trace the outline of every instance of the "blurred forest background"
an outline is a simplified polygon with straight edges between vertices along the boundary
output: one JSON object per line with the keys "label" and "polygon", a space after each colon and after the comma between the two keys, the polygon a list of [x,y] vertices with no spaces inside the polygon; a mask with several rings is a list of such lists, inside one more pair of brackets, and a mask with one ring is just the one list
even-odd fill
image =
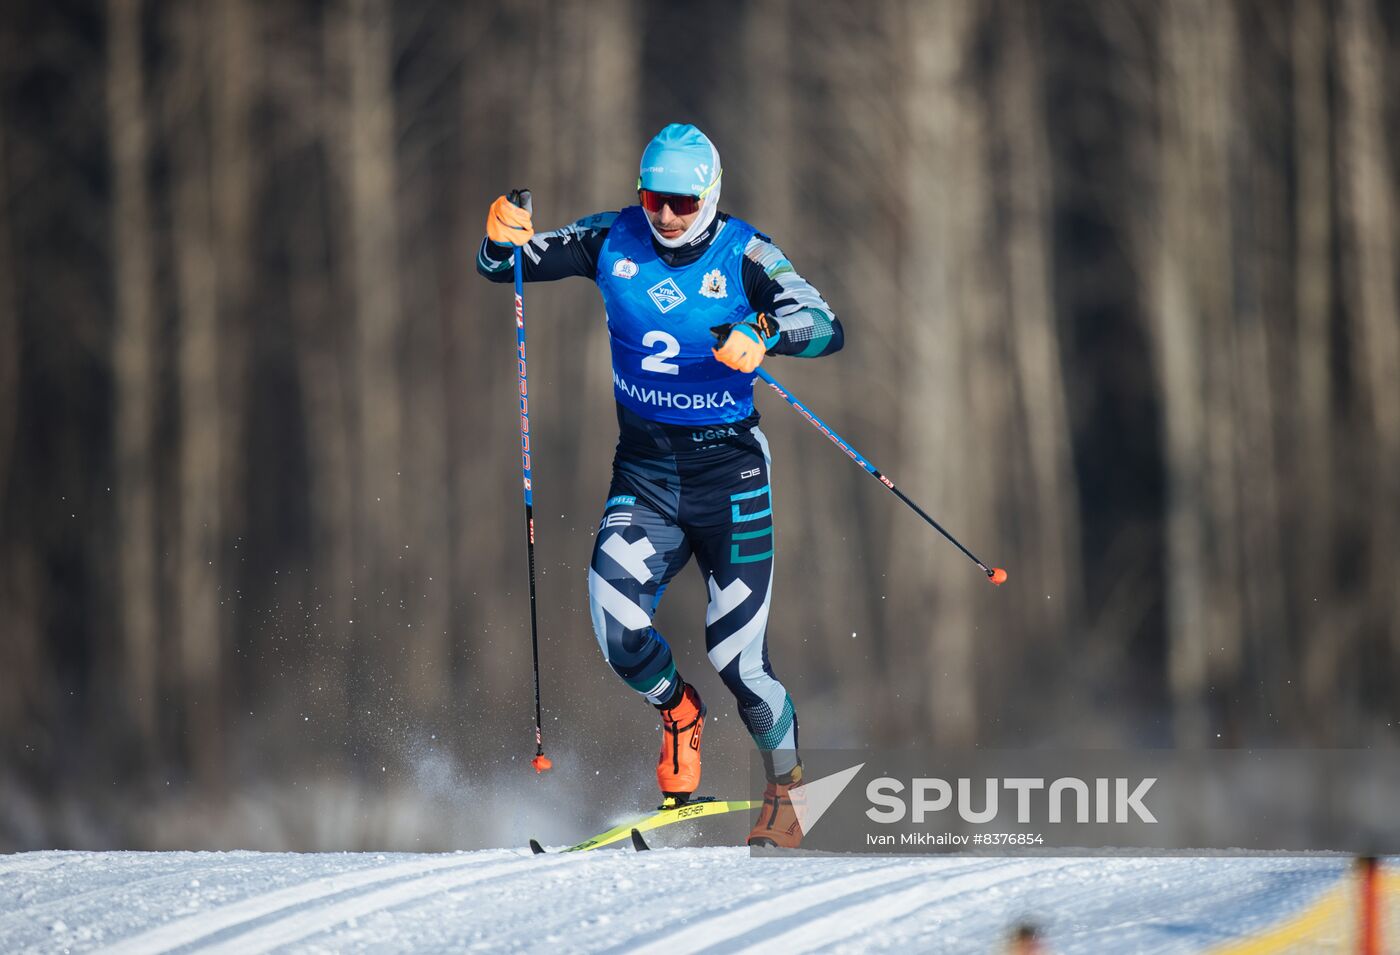
{"label": "blurred forest background", "polygon": [[[773,361],[775,374],[1010,582],[999,590],[765,389],[758,397],[774,452],[778,554],[770,655],[797,702],[805,746],[1393,746],[1400,702],[1400,327],[1396,298],[1400,5],[1382,0],[802,0],[752,2],[268,0],[26,0],[0,6],[0,847],[447,848],[574,836],[600,812],[650,804],[657,717],[607,670],[588,625],[585,571],[616,437],[602,304],[587,281],[527,290],[546,745],[558,768],[539,779],[529,770],[533,719],[511,293],[473,273],[487,204],[512,186],[532,187],[540,228],[631,203],[640,148],[665,122],[694,121],[716,141],[726,165],[722,207],[770,233],[843,318],[848,346],[825,361]],[[741,785],[751,745],[703,654],[704,586],[685,570],[657,620],[709,702],[706,790]]]}

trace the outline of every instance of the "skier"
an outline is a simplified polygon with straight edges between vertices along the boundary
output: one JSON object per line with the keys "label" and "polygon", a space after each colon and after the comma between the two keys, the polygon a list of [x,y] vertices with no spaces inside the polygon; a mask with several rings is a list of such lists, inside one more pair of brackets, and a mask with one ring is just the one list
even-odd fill
{"label": "skier", "polygon": [[661,712],[663,734],[656,774],[665,806],[682,804],[698,787],[701,773],[701,734],[707,710],[695,688],[678,675],[668,643],[650,622],[669,582],[694,554],[709,591],[705,633],[708,656],[737,701],[739,714],[763,757],[767,778],[763,810],[748,840],[795,848],[802,837],[787,791],[801,780],[797,719],[791,698],[769,664],[766,639],[775,551],[768,448],[751,395],[755,370],[767,355],[821,357],[843,346],[843,329],[827,304],[771,240],[747,223],[717,210],[723,166],[711,141],[693,125],[671,124],[656,134],[643,151],[637,185],[640,205],[589,216],[552,232],[534,233],[530,213],[501,196],[491,205],[476,268],[491,281],[511,282],[516,247],[523,247],[523,278],[528,282],[583,276],[595,280],[605,300],[620,437],[589,572],[590,615],[603,656],[621,678]]}

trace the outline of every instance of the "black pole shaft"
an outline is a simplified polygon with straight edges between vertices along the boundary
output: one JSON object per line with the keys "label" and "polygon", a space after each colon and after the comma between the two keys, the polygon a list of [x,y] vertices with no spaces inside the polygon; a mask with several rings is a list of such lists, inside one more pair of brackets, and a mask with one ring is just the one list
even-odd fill
{"label": "black pole shaft", "polygon": [[993,571],[956,539],[956,538],[892,483],[879,472],[875,472],[876,476],[902,501],[912,509],[987,574],[991,575]]}
{"label": "black pole shaft", "polygon": [[527,548],[529,571],[529,594],[534,683],[535,725],[537,755],[543,754],[539,651],[537,619],[536,575],[535,566],[533,511],[532,504],[526,504],[527,536]]}

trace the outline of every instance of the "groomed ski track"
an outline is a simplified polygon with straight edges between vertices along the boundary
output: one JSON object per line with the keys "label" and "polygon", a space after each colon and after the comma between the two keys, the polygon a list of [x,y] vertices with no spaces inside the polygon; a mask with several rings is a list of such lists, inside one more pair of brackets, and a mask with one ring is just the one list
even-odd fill
{"label": "groomed ski track", "polygon": [[528,848],[439,854],[345,854],[45,852],[0,856],[0,952],[393,952],[734,952],[738,951],[827,952],[911,951],[960,953],[1000,951],[1010,927],[1025,920],[1039,927],[1050,951],[1058,953],[1198,952],[1261,929],[1295,913],[1335,884],[1348,862],[1336,857],[1134,859],[994,858],[751,858],[744,848],[657,849],[638,854],[629,848],[533,857]]}

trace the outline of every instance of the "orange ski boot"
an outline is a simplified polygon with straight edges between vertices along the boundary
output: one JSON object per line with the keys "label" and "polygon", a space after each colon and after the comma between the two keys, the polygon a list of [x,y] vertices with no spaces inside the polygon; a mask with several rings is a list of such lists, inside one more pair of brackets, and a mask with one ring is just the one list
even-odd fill
{"label": "orange ski boot", "polygon": [[768,846],[791,849],[799,847],[802,839],[802,831],[789,794],[790,788],[801,785],[802,767],[798,764],[786,778],[786,782],[769,781],[764,791],[762,808],[757,822],[748,837],[747,843],[752,846]]}
{"label": "orange ski boot", "polygon": [[657,779],[663,798],[663,809],[684,804],[698,787],[701,776],[701,734],[707,709],[694,688],[687,684],[680,699],[669,709],[661,709],[662,725],[662,740],[657,767]]}

